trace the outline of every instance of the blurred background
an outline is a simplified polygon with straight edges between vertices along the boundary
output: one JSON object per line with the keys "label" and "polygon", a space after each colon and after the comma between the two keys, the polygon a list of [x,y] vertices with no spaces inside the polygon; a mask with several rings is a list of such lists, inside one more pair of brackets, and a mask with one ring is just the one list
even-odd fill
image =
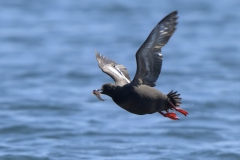
{"label": "blurred background", "polygon": [[[0,160],[78,160],[82,159],[115,160],[157,160],[161,159],[168,160],[176,159],[181,160],[200,160],[204,159],[215,160],[240,160],[240,154],[240,70],[240,11],[240,0],[211,1],[207,0],[165,1],[147,1],[107,0],[103,1],[91,0],[86,1],[70,0],[43,0],[39,1],[23,0],[16,0],[12,1],[2,0],[0,4],[0,137]],[[172,90],[178,91],[183,99],[181,107],[189,112],[188,118],[179,114],[180,121],[173,121],[158,114],[140,116],[129,113],[119,107],[108,96],[102,96],[106,101],[102,102],[92,95],[92,90],[100,88],[103,83],[114,81],[98,68],[93,49],[127,67],[132,79],[136,69],[135,54],[150,32],[159,21],[168,14],[178,9],[179,16],[177,29],[167,45],[162,50],[164,60],[161,74],[157,82],[156,88],[166,93]]]}

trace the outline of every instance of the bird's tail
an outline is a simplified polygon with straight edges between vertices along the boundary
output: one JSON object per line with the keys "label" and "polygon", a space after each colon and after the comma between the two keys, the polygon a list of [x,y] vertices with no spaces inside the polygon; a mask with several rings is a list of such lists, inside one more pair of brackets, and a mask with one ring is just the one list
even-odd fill
{"label": "bird's tail", "polygon": [[173,105],[177,107],[180,106],[182,98],[178,97],[181,95],[176,93],[178,92],[177,91],[173,92],[173,90],[167,94],[169,100]]}

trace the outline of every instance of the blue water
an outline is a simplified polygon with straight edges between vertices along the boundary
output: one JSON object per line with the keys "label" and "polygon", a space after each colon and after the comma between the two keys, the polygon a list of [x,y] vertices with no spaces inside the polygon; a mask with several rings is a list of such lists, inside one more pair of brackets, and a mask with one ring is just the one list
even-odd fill
{"label": "blue water", "polygon": [[[39,1],[21,0],[8,1],[1,0],[0,5],[0,138],[0,160],[139,160],[201,160],[205,159],[214,160],[240,160],[240,154],[240,33],[240,0],[211,1],[207,0],[183,1],[148,1],[107,0],[103,1],[91,0],[86,1],[44,0]],[[157,82],[156,88],[167,94],[171,90],[178,91],[183,99],[183,103],[181,107],[189,112],[188,118],[179,114],[180,121],[173,121],[158,114],[140,116],[129,113],[119,107],[107,96],[101,96],[107,101],[101,102],[96,97],[91,95],[93,89],[100,88],[103,83],[114,82],[98,68],[93,49],[127,67],[132,79],[136,71],[135,53],[155,25],[165,16],[175,10],[179,11],[178,28],[169,42],[163,49],[164,60],[161,74]]]}

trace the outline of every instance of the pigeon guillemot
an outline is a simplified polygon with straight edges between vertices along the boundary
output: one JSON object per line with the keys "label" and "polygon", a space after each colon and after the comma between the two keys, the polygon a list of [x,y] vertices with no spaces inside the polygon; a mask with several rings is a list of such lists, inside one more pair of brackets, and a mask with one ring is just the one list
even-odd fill
{"label": "pigeon guillemot", "polygon": [[100,94],[104,94],[110,96],[117,105],[126,110],[132,113],[140,115],[151,114],[157,112],[164,116],[174,120],[178,120],[177,114],[173,112],[169,112],[169,109],[178,111],[186,116],[188,112],[180,108],[181,101],[180,94],[172,91],[167,94],[164,94],[154,88],[156,82],[159,76],[161,69],[163,59],[163,55],[161,53],[161,49],[168,41],[176,29],[177,21],[177,11],[174,11],[161,20],[152,31],[146,40],[139,49],[136,54],[137,70],[134,79],[131,81],[126,67],[111,60],[101,55],[96,51],[95,52],[99,67],[102,71],[110,76],[115,82],[115,84],[109,83],[104,84],[101,88],[97,90],[93,90],[93,94],[95,94],[99,100],[105,101],[100,97]]}

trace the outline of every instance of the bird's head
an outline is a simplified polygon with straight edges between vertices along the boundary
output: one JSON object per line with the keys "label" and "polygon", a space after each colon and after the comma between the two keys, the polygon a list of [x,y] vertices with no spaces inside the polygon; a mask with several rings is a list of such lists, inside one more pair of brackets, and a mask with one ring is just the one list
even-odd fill
{"label": "bird's head", "polygon": [[116,90],[117,86],[115,84],[107,83],[101,86],[103,87],[99,88],[101,89],[93,90],[93,94],[100,100],[103,101],[105,100],[101,98],[100,95],[103,94],[107,95],[111,97],[115,94],[116,94]]}
{"label": "bird's head", "polygon": [[100,90],[99,88],[100,93],[103,94],[107,95],[111,97],[113,94],[114,96],[115,91],[117,86],[115,84],[107,83],[105,84],[103,84],[101,88]]}

